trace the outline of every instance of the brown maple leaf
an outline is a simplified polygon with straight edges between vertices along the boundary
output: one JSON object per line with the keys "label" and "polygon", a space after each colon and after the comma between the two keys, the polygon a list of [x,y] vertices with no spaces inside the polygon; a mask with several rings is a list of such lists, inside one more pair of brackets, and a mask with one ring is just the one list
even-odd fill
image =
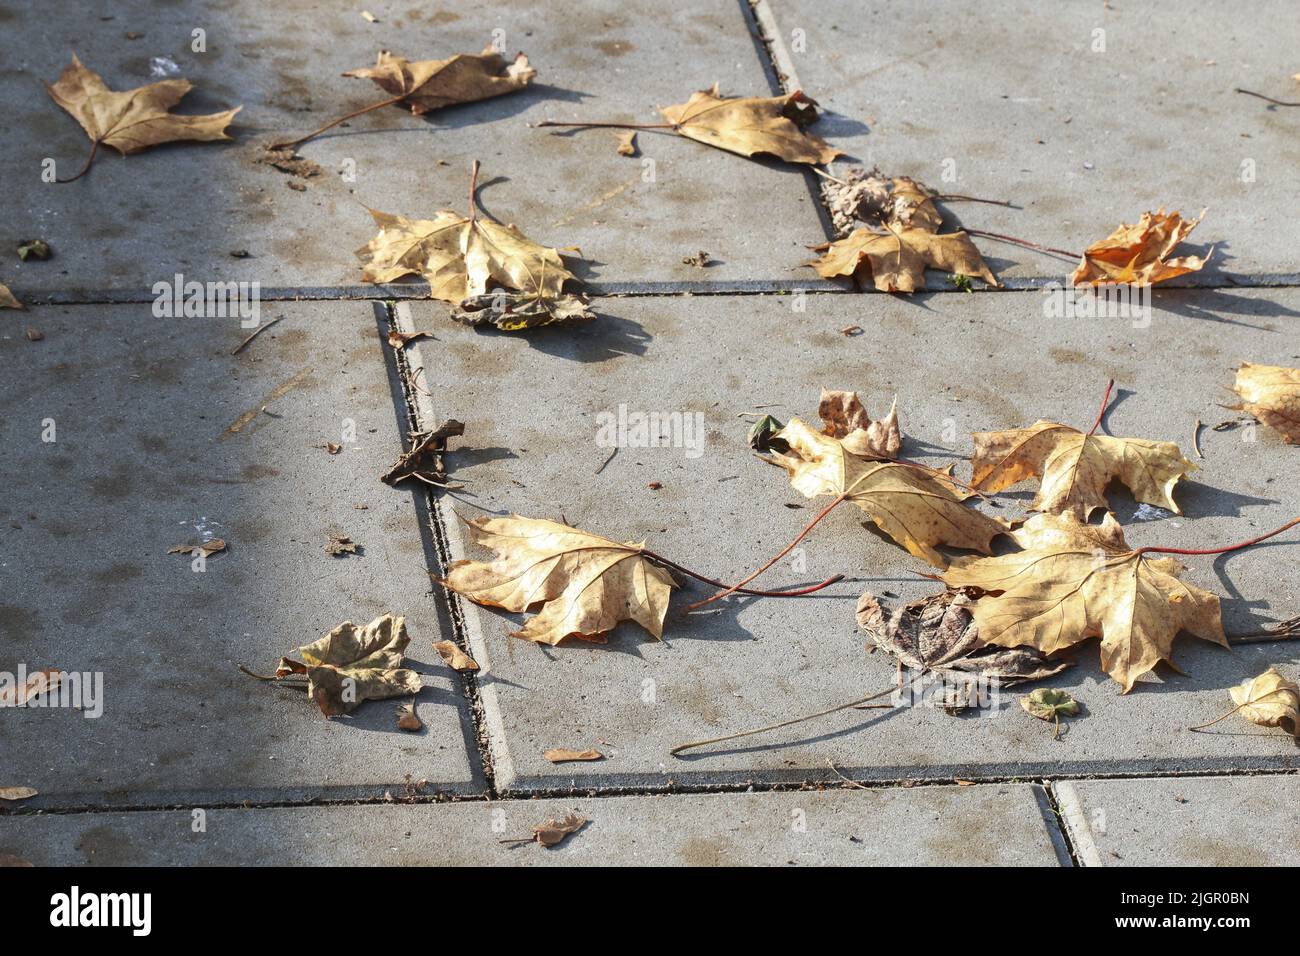
{"label": "brown maple leaf", "polygon": [[1138,501],[1181,513],[1172,495],[1176,483],[1197,466],[1183,457],[1177,443],[1083,433],[1068,425],[1042,420],[1027,428],[973,434],[972,486],[985,491],[997,492],[1026,479],[1041,476],[1040,488],[1030,506],[1031,510],[1055,513],[1070,512],[1085,520],[1096,508],[1109,508],[1104,489],[1115,479],[1124,484]]}
{"label": "brown maple leaf", "polygon": [[1115,519],[1108,511],[1101,525],[1090,525],[1068,512],[1060,515],[1036,514],[1010,534],[1024,550],[1001,556],[956,558],[942,579],[952,588],[979,588],[984,594],[975,602],[973,613],[981,641],[1003,647],[1029,646],[1049,655],[1092,637],[1101,637],[1101,665],[1129,693],[1137,680],[1163,660],[1170,661],[1173,642],[1180,631],[1228,647],[1221,622],[1219,597],[1178,579],[1185,568],[1176,560],[1129,548]]}
{"label": "brown maple leaf", "polygon": [[1300,369],[1277,366],[1258,365],[1247,362],[1238,367],[1233,391],[1242,399],[1242,403],[1228,408],[1245,412],[1278,432],[1287,444],[1300,444]]}
{"label": "brown maple leaf", "polygon": [[495,551],[500,557],[489,563],[467,560],[453,561],[446,576],[435,581],[479,604],[518,613],[539,606],[541,611],[510,635],[554,646],[569,636],[602,644],[619,621],[632,620],[660,640],[673,580],[667,572],[645,556],[644,544],[620,543],[554,521],[519,517],[497,518],[482,516],[466,522],[476,543]]}
{"label": "brown maple leaf", "polygon": [[232,139],[224,131],[242,107],[206,115],[176,115],[169,112],[193,87],[188,81],[181,79],[164,80],[130,90],[118,92],[110,90],[99,75],[87,69],[74,54],[71,63],[53,85],[47,85],[47,90],[56,103],[77,120],[92,141],[92,149],[83,169],[73,177],[58,182],[70,182],[86,174],[101,145],[107,145],[126,155],[163,143],[178,141],[215,141]]}
{"label": "brown maple leaf", "polygon": [[770,155],[789,162],[818,165],[832,161],[842,153],[804,129],[817,119],[817,103],[799,91],[775,97],[724,98],[716,84],[710,90],[695,92],[686,103],[661,108],[660,112],[679,135],[743,156]]}
{"label": "brown maple leaf", "polygon": [[991,538],[1006,531],[1006,525],[964,505],[948,483],[921,466],[868,459],[851,454],[839,440],[817,432],[795,417],[771,438],[785,443],[789,452],[774,454],[771,460],[785,468],[795,489],[809,498],[825,495],[852,502],[864,511],[882,532],[917,557],[941,568],[947,561],[935,548],[941,545],[989,553]]}
{"label": "brown maple leaf", "polygon": [[[501,329],[515,330],[572,319],[591,318],[582,297],[562,292],[565,283],[576,278],[566,267],[557,250],[539,245],[525,237],[516,227],[479,217],[475,196],[479,165],[475,160],[471,176],[470,196],[471,212],[467,217],[448,210],[436,212],[434,220],[418,220],[369,209],[381,232],[355,253],[364,265],[362,280],[373,283],[387,283],[408,275],[420,275],[430,283],[430,296],[474,312],[482,308],[482,299],[490,285],[506,291],[490,320]],[[511,299],[510,291],[520,294]]]}
{"label": "brown maple leaf", "polygon": [[489,45],[481,54],[457,54],[447,59],[412,61],[381,50],[374,67],[354,69],[343,73],[345,77],[370,79],[392,97],[349,113],[295,140],[274,144],[268,148],[276,151],[299,145],[348,120],[377,109],[396,104],[406,105],[416,116],[448,106],[477,101],[510,93],[525,88],[537,75],[522,52],[509,63]]}
{"label": "brown maple leaf", "polygon": [[1137,224],[1121,224],[1110,236],[1087,247],[1070,280],[1073,285],[1107,285],[1120,284],[1147,286],[1201,269],[1209,257],[1190,256],[1172,259],[1167,258],[1174,249],[1199,224],[1206,211],[1193,220],[1182,220],[1178,211],[1166,214],[1162,206],[1155,213],[1145,212]]}
{"label": "brown maple leaf", "polygon": [[369,699],[383,699],[419,693],[423,685],[419,673],[401,667],[409,640],[404,617],[384,614],[360,628],[349,621],[339,625],[316,641],[299,648],[300,661],[282,657],[276,672],[277,680],[293,675],[305,675],[308,679],[307,692],[327,717],[349,713],[360,703]]}
{"label": "brown maple leaf", "polygon": [[941,235],[942,217],[935,205],[935,194],[921,183],[903,176],[888,180],[873,173],[841,193],[840,208],[851,208],[868,223],[839,240],[814,247],[823,256],[808,263],[824,278],[847,276],[871,280],[880,292],[912,292],[924,286],[924,272],[927,266],[958,275],[975,276],[994,288],[1000,285],[965,232],[960,231]]}

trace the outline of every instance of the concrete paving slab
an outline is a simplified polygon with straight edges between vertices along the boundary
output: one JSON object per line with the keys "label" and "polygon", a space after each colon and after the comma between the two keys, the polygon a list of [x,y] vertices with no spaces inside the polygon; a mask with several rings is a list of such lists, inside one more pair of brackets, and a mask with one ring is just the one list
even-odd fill
{"label": "concrete paving slab", "polygon": [[[39,865],[522,865],[526,866],[641,865],[679,866],[896,865],[926,866],[1003,865],[1056,865],[1062,858],[1055,829],[1044,820],[1045,801],[1038,786],[995,784],[968,788],[946,786],[819,792],[747,793],[483,802],[207,810],[204,832],[195,832],[193,811],[0,816],[0,850]],[[575,812],[591,821],[559,847],[502,845],[501,839],[528,835],[535,825]]]}
{"label": "concrete paving slab", "polygon": [[1289,774],[1249,776],[1062,781],[1054,786],[1062,817],[1081,866],[1205,866],[1228,867],[1295,866],[1300,860],[1300,811],[1296,806],[1297,778]]}
{"label": "concrete paving slab", "polygon": [[[754,162],[663,133],[642,132],[639,159],[617,155],[615,131],[530,129],[540,119],[660,122],[655,106],[678,103],[717,80],[730,95],[773,95],[768,63],[737,0],[705,0],[680,8],[638,0],[598,0],[563,18],[548,6],[493,2],[439,4],[436,9],[385,0],[367,5],[379,21],[369,24],[355,5],[296,0],[273,4],[205,0],[176,5],[125,0],[104,17],[52,18],[38,2],[2,0],[0,14],[14,50],[0,73],[1,133],[9,144],[0,160],[0,179],[14,186],[0,195],[0,220],[8,224],[7,245],[39,234],[57,250],[55,260],[5,267],[0,279],[30,300],[93,291],[96,299],[140,293],[176,272],[216,279],[259,280],[266,291],[359,287],[360,269],[351,253],[376,233],[365,206],[416,217],[466,206],[471,161],[483,161],[483,209],[548,245],[579,248],[589,260],[581,276],[604,289],[785,287],[795,275],[811,288],[812,273],[797,267],[824,232],[808,174],[782,164]],[[41,84],[57,78],[73,51],[118,90],[149,82],[151,58],[169,57],[195,86],[184,106],[195,113],[242,105],[230,144],[168,145],[128,157],[101,156],[87,178],[65,186],[41,181],[42,159],[55,158],[60,177],[78,169],[89,147],[83,132],[48,99]],[[382,48],[419,60],[477,51],[496,39],[510,54],[524,49],[540,76],[526,91],[417,118],[396,106],[361,117],[301,148],[324,172],[305,183],[257,163],[263,146],[384,98],[369,81],[340,77],[342,71],[371,65]],[[681,262],[703,248],[712,259],[707,269]],[[195,29],[205,30],[206,53],[192,52]],[[401,287],[401,295],[426,295],[421,282]]]}
{"label": "concrete paving slab", "polygon": [[[235,356],[231,352],[249,332],[234,318],[158,319],[146,305],[51,307],[6,321],[0,336],[0,470],[6,481],[0,511],[0,667],[11,676],[19,666],[102,673],[102,715],[91,720],[75,709],[0,709],[0,760],[6,784],[38,788],[32,807],[170,804],[179,802],[302,799],[334,793],[373,797],[409,775],[430,780],[430,792],[476,792],[483,784],[468,753],[475,746],[462,687],[430,646],[443,633],[426,574],[425,522],[410,491],[389,489],[378,478],[401,449],[397,408],[405,408],[386,367],[375,308],[370,303],[287,304],[264,307],[263,319],[284,316]],[[418,708],[427,729],[416,736],[396,729],[393,701],[365,703],[350,718],[327,720],[297,691],[263,685],[236,670],[238,664],[269,673],[280,657],[348,619],[361,624],[388,611],[407,615],[412,665],[426,677]],[[196,572],[190,556],[166,553],[170,547],[213,536],[229,545]],[[362,553],[334,558],[323,550],[333,531],[351,536]],[[30,343],[21,330],[38,326],[45,340]]]}
{"label": "concrete paving slab", "polygon": [[[407,325],[436,335],[413,346],[425,417],[464,420],[467,436],[449,460],[465,490],[440,502],[456,557],[467,556],[455,513],[469,519],[484,509],[558,519],[621,540],[646,540],[657,552],[720,579],[736,581],[786,544],[820,507],[791,490],[783,473],[751,456],[741,413],[763,406],[779,417],[814,417],[820,387],[856,388],[877,415],[897,393],[908,457],[937,465],[970,453],[970,431],[1025,426],[1043,416],[1088,427],[1110,376],[1120,389],[1104,422],[1111,434],[1175,440],[1192,459],[1193,425],[1202,420],[1200,470],[1178,490],[1184,517],[1143,510],[1118,486],[1110,498],[1132,544],[1210,547],[1253,537],[1295,516],[1300,456],[1263,428],[1210,429],[1237,416],[1223,408],[1238,361],[1296,365],[1300,292],[1273,290],[1156,292],[1151,320],[1046,318],[1042,292],[921,295],[911,299],[866,295],[628,298],[604,300],[594,324],[521,336],[479,332],[450,323],[432,304],[399,305]],[[498,786],[515,789],[830,778],[829,762],[858,778],[891,779],[1296,767],[1296,749],[1272,736],[1186,732],[1222,712],[1228,687],[1275,664],[1292,678],[1300,673],[1294,644],[1257,644],[1228,651],[1184,637],[1175,647],[1185,677],[1163,668],[1126,697],[1100,670],[1096,642],[1081,647],[1077,666],[1054,679],[1088,708],[1061,742],[1005,694],[995,718],[954,718],[930,707],[850,712],[682,759],[668,756],[673,745],[791,718],[889,687],[892,662],[866,654],[852,614],[859,591],[894,592],[902,602],[936,590],[916,573],[929,569],[864,528],[856,510],[831,514],[796,553],[759,581],[783,588],[846,572],[850,580],[801,600],[732,599],[705,614],[681,618],[671,609],[661,645],[629,623],[615,631],[609,644],[543,647],[510,638],[511,618],[466,605],[465,630],[484,672],[479,679]],[[1228,631],[1243,632],[1295,615],[1294,537],[1220,558],[1188,558],[1188,581],[1221,594]],[[678,447],[607,447],[600,432],[623,414],[680,413],[699,429],[670,431]],[[550,747],[595,747],[608,755],[601,763],[550,765],[541,755]],[[1033,495],[1028,483],[1001,495],[1001,513],[1016,517]],[[696,585],[673,599],[677,608],[708,593]]]}
{"label": "concrete paving slab", "polygon": [[[1190,250],[1217,248],[1205,270],[1176,280],[1184,285],[1293,281],[1300,272],[1294,254],[1300,201],[1292,184],[1300,158],[1300,111],[1275,107],[1233,91],[1237,86],[1295,101],[1291,30],[1296,10],[1284,0],[1252,5],[1247,17],[1237,4],[1215,0],[1116,5],[1077,3],[1044,6],[1023,0],[1005,0],[973,6],[950,0],[925,4],[877,0],[763,0],[765,31],[773,37],[778,67],[827,108],[827,137],[857,160],[893,175],[911,175],[947,192],[1012,201],[1021,209],[963,203],[946,207],[965,225],[1075,252],[1160,205],[1192,215],[1209,206],[1209,214],[1191,238]],[[976,240],[997,274],[1011,283],[1067,275],[1073,264],[988,239]]]}

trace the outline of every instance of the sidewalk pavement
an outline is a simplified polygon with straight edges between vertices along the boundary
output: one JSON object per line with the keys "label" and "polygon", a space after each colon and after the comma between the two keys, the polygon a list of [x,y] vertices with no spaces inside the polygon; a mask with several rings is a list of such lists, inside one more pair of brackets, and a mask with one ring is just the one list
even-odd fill
{"label": "sidewalk pavement", "polygon": [[[670,611],[662,644],[626,623],[603,645],[544,647],[507,637],[517,622],[442,593],[426,573],[471,556],[460,520],[488,511],[557,518],[734,580],[780,549],[816,511],[745,444],[750,409],[813,419],[820,387],[856,389],[877,414],[897,395],[908,456],[937,465],[970,453],[969,432],[1054,419],[1087,427],[1109,377],[1120,387],[1105,423],[1110,433],[1176,440],[1200,468],[1177,492],[1184,516],[1140,508],[1122,488],[1108,492],[1130,543],[1204,547],[1249,537],[1293,517],[1300,458],[1264,428],[1216,431],[1238,362],[1297,365],[1300,274],[1295,258],[1299,117],[1230,91],[1237,85],[1289,97],[1285,4],[1244,18],[1226,1],[1144,7],[986,5],[780,2],[600,3],[521,11],[509,4],[370,5],[372,24],[352,4],[118,3],[108,19],[74,18],[31,3],[0,0],[8,50],[0,77],[4,244],[39,235],[57,252],[47,263],[0,258],[0,279],[33,308],[0,316],[0,666],[103,672],[103,716],[62,709],[0,711],[0,786],[34,786],[40,795],[0,810],[0,852],[40,863],[955,864],[1297,863],[1296,746],[1247,723],[1188,732],[1229,708],[1226,688],[1271,666],[1300,677],[1298,653],[1284,642],[1223,649],[1182,637],[1174,657],[1126,697],[1100,669],[1093,641],[1048,686],[1069,690],[1086,708],[1058,741],[1006,692],[987,718],[923,708],[853,711],[674,759],[673,745],[789,718],[889,687],[893,662],[866,652],[852,610],[863,589],[900,604],[934,590],[924,567],[841,509],[763,579],[772,588],[847,574],[841,584],[801,600],[731,599],[688,619]],[[858,163],[1019,206],[946,205],[964,225],[1076,250],[1159,204],[1208,214],[1190,249],[1217,248],[1210,266],[1155,291],[1149,320],[1055,318],[1040,286],[1062,281],[1071,264],[1010,245],[976,240],[1009,290],[964,294],[931,271],[931,292],[909,298],[853,293],[800,265],[830,231],[815,175],[644,132],[638,159],[618,156],[612,131],[532,129],[541,118],[655,121],[654,111],[718,80],[726,94],[768,95],[800,86],[828,111],[816,130]],[[417,216],[464,206],[470,161],[484,162],[483,207],[546,245],[582,247],[596,322],[512,336],[455,325],[420,283],[365,287],[351,252],[374,234],[365,206]],[[41,183],[41,159],[75,170],[86,138],[43,94],[74,51],[118,89],[148,82],[151,57],[170,56],[197,88],[186,103],[198,112],[244,104],[230,144],[182,145],[100,159],[75,185]],[[367,114],[301,148],[324,172],[301,183],[255,161],[263,144],[374,100],[375,88],[337,75],[387,49],[417,58],[478,50],[499,30],[540,72],[524,92],[419,118],[397,108]],[[346,619],[362,623],[389,610],[407,617],[423,731],[397,730],[394,701],[367,702],[346,719],[327,720],[300,694],[248,678]],[[1187,559],[1187,581],[1220,594],[1229,632],[1295,616],[1295,543],[1281,539],[1245,554]],[[175,278],[260,282],[265,331],[232,355],[251,330],[236,319],[157,318],[152,288]],[[447,460],[463,489],[441,496],[378,482],[410,432],[453,417],[467,424]],[[621,410],[685,414],[700,441],[659,448],[607,447],[599,427]],[[573,811],[591,821],[557,849],[499,842]],[[431,645],[447,638],[468,649],[482,670],[464,678],[446,668]],[[202,570],[168,548],[213,536],[229,542]],[[550,764],[549,747],[600,748],[600,762]],[[432,333],[399,353],[385,343],[389,328]],[[1005,516],[1029,503],[1027,485],[998,496]],[[351,537],[359,554],[326,554],[332,534]],[[193,29],[206,30],[207,52],[191,51]],[[708,268],[681,262],[704,249]]]}

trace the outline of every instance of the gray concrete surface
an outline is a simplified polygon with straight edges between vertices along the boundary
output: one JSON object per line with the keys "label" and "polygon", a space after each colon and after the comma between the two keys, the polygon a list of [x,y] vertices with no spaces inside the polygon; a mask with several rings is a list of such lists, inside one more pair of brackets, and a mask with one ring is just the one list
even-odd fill
{"label": "gray concrete surface", "polygon": [[[464,449],[448,459],[466,489],[440,503],[450,534],[481,509],[555,518],[622,541],[647,539],[652,550],[720,579],[737,580],[783,547],[825,502],[810,502],[791,490],[782,471],[752,457],[740,413],[766,404],[777,417],[814,416],[821,386],[858,389],[870,409],[881,415],[897,393],[907,456],[938,466],[970,454],[969,431],[1018,427],[1045,417],[1089,427],[1109,376],[1120,390],[1104,422],[1110,434],[1177,441],[1189,457],[1196,418],[1210,426],[1235,416],[1221,407],[1238,361],[1294,362],[1300,295],[1291,290],[1159,292],[1148,328],[1123,319],[1045,319],[1043,293],[943,294],[917,298],[808,296],[804,313],[792,312],[795,296],[603,299],[600,319],[582,330],[518,337],[474,331],[446,321],[437,305],[409,304],[409,322],[437,336],[417,343],[427,416],[465,421]],[[1174,650],[1185,676],[1162,668],[1126,697],[1100,669],[1096,641],[1079,647],[1076,666],[1050,681],[1071,691],[1087,709],[1061,742],[1006,695],[994,718],[952,717],[930,707],[846,713],[676,759],[667,753],[676,744],[770,723],[864,696],[893,680],[891,661],[864,653],[853,604],[864,588],[912,599],[935,590],[924,565],[863,527],[859,511],[834,513],[804,541],[802,572],[785,560],[759,581],[780,588],[845,573],[850,579],[807,599],[733,599],[685,619],[670,610],[662,645],[627,623],[606,644],[542,647],[509,637],[511,617],[467,606],[499,787],[707,784],[830,777],[827,760],[854,776],[877,779],[1295,767],[1298,751],[1277,737],[1189,734],[1185,728],[1221,714],[1227,687],[1274,664],[1291,677],[1299,673],[1293,644],[1257,644],[1228,651],[1183,637]],[[1176,493],[1185,513],[1143,520],[1129,494],[1115,485],[1110,498],[1131,544],[1212,547],[1252,537],[1295,516],[1300,459],[1274,435],[1245,428],[1220,432],[1205,428],[1199,471]],[[1251,551],[1215,558],[1188,558],[1187,581],[1221,594],[1227,630],[1242,632],[1295,615],[1294,539],[1284,538]],[[695,459],[683,448],[620,448],[614,457],[598,443],[601,414],[617,415],[620,404],[632,412],[701,413],[706,441]],[[553,746],[605,749],[603,762],[551,765],[541,754]],[[1033,496],[1028,483],[999,496],[999,515],[1017,516]],[[694,586],[674,599],[676,609],[708,592]],[[851,323],[866,329],[860,336],[840,334]]]}
{"label": "gray concrete surface", "polygon": [[[0,461],[6,484],[0,507],[0,670],[51,668],[103,673],[103,714],[92,719],[67,708],[0,710],[0,760],[6,785],[36,787],[35,807],[309,798],[328,794],[377,796],[409,774],[436,790],[464,793],[481,789],[461,683],[430,647],[443,633],[429,590],[421,517],[409,491],[391,489],[377,479],[401,449],[393,385],[385,366],[375,309],[368,303],[296,305],[267,306],[265,317],[285,316],[236,356],[229,353],[249,333],[234,319],[156,319],[146,306],[48,307],[19,320],[44,331],[45,340],[31,343],[7,323],[0,338]],[[416,736],[396,729],[393,701],[366,702],[349,718],[326,720],[300,692],[263,685],[237,671],[236,664],[269,673],[280,658],[346,620],[362,623],[390,610],[407,615],[413,666],[426,675],[418,710],[427,728]],[[201,574],[169,547],[209,537],[226,539],[229,552],[212,556]],[[364,553],[334,558],[323,551],[332,530],[350,535]],[[345,446],[334,456],[320,446],[331,441]],[[41,441],[51,419],[55,441]]]}
{"label": "gray concrete surface", "polygon": [[[196,832],[191,811],[0,817],[0,850],[40,865],[257,865],[271,863],[301,865],[670,865],[706,866],[873,865],[942,866],[985,865],[1056,865],[1063,851],[1044,819],[1046,803],[1038,786],[995,785],[983,787],[927,787],[873,791],[749,793],[450,803],[445,804],[229,809],[207,810],[204,832]],[[558,847],[501,844],[501,839],[529,835],[533,826],[576,811],[591,822]]]}
{"label": "gray concrete surface", "polygon": [[[579,26],[542,5],[475,3],[471,8],[380,2],[368,5],[380,22],[368,24],[357,4],[214,2],[159,5],[136,0],[115,4],[109,19],[50,17],[39,3],[3,0],[0,16],[25,39],[0,75],[1,133],[9,144],[0,160],[0,179],[17,185],[0,196],[0,217],[19,238],[40,235],[57,248],[59,259],[0,272],[0,280],[35,300],[42,293],[140,293],[178,271],[213,279],[258,279],[267,288],[360,286],[360,268],[350,253],[376,234],[365,206],[419,218],[444,208],[465,210],[471,160],[484,162],[481,197],[484,209],[548,246],[579,247],[589,263],[576,271],[604,287],[780,285],[805,271],[797,268],[824,233],[806,174],[784,164],[757,163],[660,132],[639,135],[643,159],[618,156],[614,131],[529,129],[542,119],[661,122],[654,107],[687,101],[692,92],[718,81],[732,95],[773,95],[763,55],[736,0],[709,0],[684,7],[620,0],[586,3]],[[148,83],[151,57],[170,56],[196,88],[184,103],[193,112],[242,106],[230,143],[167,145],[126,158],[102,155],[87,178],[69,186],[41,182],[41,160],[53,156],[63,177],[79,168],[89,146],[83,131],[48,99],[41,84],[55,80],[74,51],[116,90]],[[340,115],[385,97],[370,81],[339,76],[345,70],[371,66],[380,48],[418,60],[479,51],[497,35],[510,54],[523,49],[540,75],[526,91],[418,117],[395,107],[367,114],[301,148],[325,170],[300,193],[289,189],[290,177],[255,162],[265,144],[305,133]],[[703,270],[681,262],[703,248],[716,263]],[[207,30],[207,52],[191,52],[192,30]],[[643,158],[654,160],[653,181],[646,181]],[[428,286],[420,281],[402,292],[423,295]],[[237,248],[251,252],[249,260],[229,258]]]}
{"label": "gray concrete surface", "polygon": [[1053,789],[1079,863],[1086,866],[1205,866],[1228,867],[1295,866],[1300,860],[1300,811],[1296,807],[1297,778],[1292,774],[1275,775],[1079,781],[1056,783]]}
{"label": "gray concrete surface", "polygon": [[[1237,86],[1294,102],[1294,5],[1281,0],[1243,7],[1214,0],[1143,4],[1061,3],[1044,7],[1026,0],[998,0],[973,6],[950,0],[922,4],[883,1],[864,5],[848,0],[764,0],[781,69],[827,108],[827,137],[857,161],[895,175],[910,175],[945,191],[1014,202],[1020,209],[964,203],[946,207],[955,219],[968,226],[1075,252],[1162,204],[1190,216],[1209,206],[1209,214],[1188,241],[1193,249],[1217,248],[1206,270],[1179,278],[1178,285],[1214,285],[1269,277],[1293,283],[1300,274],[1294,253],[1300,205],[1293,183],[1300,158],[1300,110],[1279,108],[1233,91]],[[975,240],[996,272],[1007,281],[1065,276],[1074,264],[987,239]]]}

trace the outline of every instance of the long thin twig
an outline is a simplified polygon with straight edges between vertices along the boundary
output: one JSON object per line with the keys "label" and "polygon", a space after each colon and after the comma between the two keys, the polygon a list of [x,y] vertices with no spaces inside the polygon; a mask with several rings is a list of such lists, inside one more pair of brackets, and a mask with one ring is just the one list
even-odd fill
{"label": "long thin twig", "polygon": [[1189,555],[1208,555],[1229,553],[1247,548],[1280,534],[1295,526],[1300,524],[1300,517],[1296,517],[1276,529],[1248,540],[1224,547],[1217,548],[1195,549],[1149,546],[1138,548],[1131,553],[1137,556],[1148,553],[1159,553]]}
{"label": "long thin twig", "polygon": [[1096,418],[1091,428],[1086,434],[1091,437],[1100,425],[1104,416],[1107,407],[1109,403],[1112,390],[1115,384],[1114,378],[1108,380],[1101,405]]}
{"label": "long thin twig", "polygon": [[1232,634],[1228,635],[1229,644],[1235,645],[1283,641],[1300,639],[1300,615],[1256,631]]}
{"label": "long thin twig", "polygon": [[675,124],[637,124],[614,122],[601,122],[597,121],[569,123],[554,121],[548,119],[531,125],[535,128],[546,127],[575,128],[614,128],[640,130],[673,130],[677,128]]}
{"label": "long thin twig", "polygon": [[282,320],[285,316],[281,315],[264,323],[245,338],[231,353],[233,355],[237,354],[241,351],[262,332]]}
{"label": "long thin twig", "polygon": [[1286,107],[1300,107],[1300,102],[1294,102],[1282,101],[1265,95],[1260,93],[1240,88],[1235,88],[1234,92],[1252,96],[1263,100],[1274,105]]}
{"label": "long thin twig", "polygon": [[[753,590],[745,588],[736,589],[737,593],[763,597],[792,597],[812,594],[844,579],[845,575],[841,573],[833,576],[820,583],[793,590],[778,591]],[[713,587],[722,588],[728,587],[724,583],[700,574],[649,550],[643,550],[642,553],[646,558],[687,575]]]}
{"label": "long thin twig", "polygon": [[1018,208],[1011,201],[995,200],[961,194],[939,194],[932,197],[937,201],[947,202],[960,201],[971,202],[996,205],[1011,208]]}

